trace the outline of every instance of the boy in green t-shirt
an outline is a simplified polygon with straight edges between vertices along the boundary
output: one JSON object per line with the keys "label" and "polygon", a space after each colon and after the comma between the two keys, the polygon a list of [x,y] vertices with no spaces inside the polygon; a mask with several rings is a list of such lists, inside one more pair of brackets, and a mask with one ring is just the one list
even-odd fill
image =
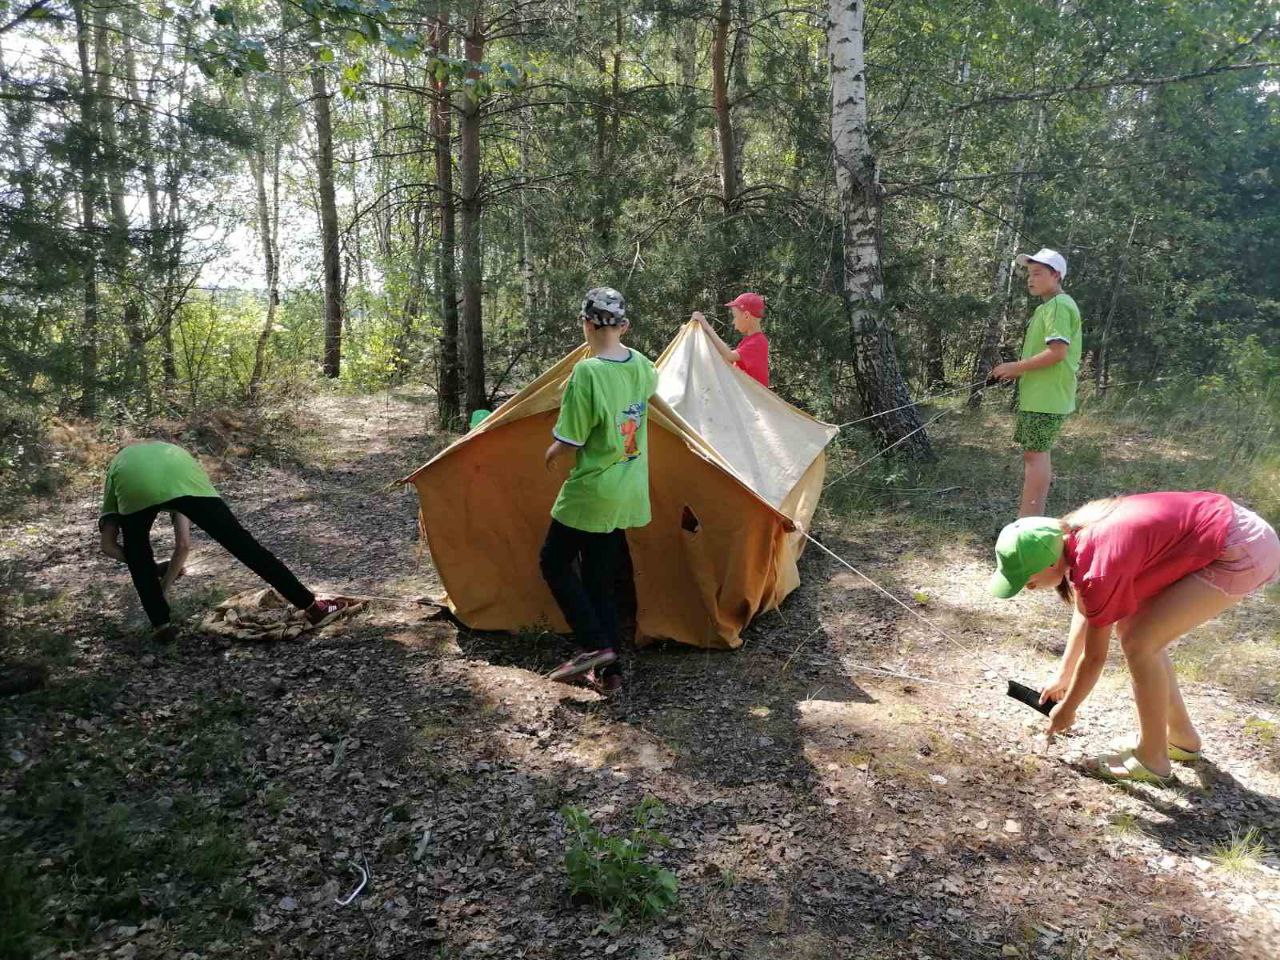
{"label": "boy in green t-shirt", "polygon": [[[155,639],[165,643],[177,639],[178,629],[171,621],[166,594],[182,572],[190,549],[192,521],[306,615],[316,625],[346,607],[350,601],[341,598],[321,599],[303,586],[285,565],[252,537],[241,525],[216,490],[198,461],[187,451],[170,443],[152,441],[133,444],[123,447],[108,466],[99,525],[102,553],[126,564],[145,611],[153,626]],[[150,536],[154,521],[162,511],[170,514],[174,529],[174,547],[171,559],[159,565],[155,562]]]}
{"label": "boy in green t-shirt", "polygon": [[1034,255],[1020,254],[1016,262],[1028,269],[1027,284],[1029,292],[1043,301],[1031,316],[1019,361],[998,364],[990,373],[994,379],[1019,380],[1019,409],[1013,440],[1023,447],[1024,481],[1019,516],[1044,516],[1052,475],[1050,452],[1067,418],[1076,408],[1077,375],[1082,354],[1082,329],[1080,311],[1074,300],[1061,289],[1067,268],[1065,257],[1053,250],[1044,247]]}
{"label": "boy in green t-shirt", "polygon": [[[614,647],[620,636],[615,592],[618,571],[626,546],[625,529],[647,525],[650,519],[647,428],[649,400],[657,388],[657,370],[646,356],[620,343],[629,328],[623,296],[612,288],[594,288],[586,294],[579,317],[591,356],[576,363],[567,383],[545,463],[550,470],[560,458],[574,453],[574,464],[552,508],[550,528],[540,554],[540,569],[582,652],[550,673],[551,680],[566,680],[586,676],[594,680],[594,670],[603,668],[596,686],[608,695],[621,689],[621,676]],[[577,560],[580,574],[572,566]]]}

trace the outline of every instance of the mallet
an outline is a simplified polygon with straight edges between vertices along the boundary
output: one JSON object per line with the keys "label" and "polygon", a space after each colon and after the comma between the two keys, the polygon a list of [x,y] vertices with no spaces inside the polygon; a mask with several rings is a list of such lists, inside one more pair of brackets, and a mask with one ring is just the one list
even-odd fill
{"label": "mallet", "polygon": [[1007,690],[1009,696],[1046,716],[1050,714],[1055,705],[1054,701],[1040,702],[1041,692],[1031,687],[1024,685],[1013,680],[1009,680]]}

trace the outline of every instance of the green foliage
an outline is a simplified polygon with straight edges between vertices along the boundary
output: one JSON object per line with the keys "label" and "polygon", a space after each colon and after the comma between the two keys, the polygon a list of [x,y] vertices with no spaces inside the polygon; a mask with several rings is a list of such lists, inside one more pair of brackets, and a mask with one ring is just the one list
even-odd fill
{"label": "green foliage", "polygon": [[678,902],[678,885],[674,873],[651,862],[652,847],[668,845],[667,839],[652,826],[664,809],[652,797],[646,797],[633,812],[633,824],[624,835],[607,835],[594,825],[589,814],[580,808],[568,806],[560,810],[570,834],[564,862],[572,894],[586,896],[598,906],[611,910],[617,924],[633,917],[647,919],[663,915]]}
{"label": "green foliage", "polygon": [[[579,341],[575,309],[585,287],[608,282],[628,295],[636,346],[655,354],[694,308],[704,310],[734,339],[720,304],[745,288],[766,294],[776,391],[821,416],[847,421],[857,409],[830,157],[825,17],[778,0],[734,3],[728,93],[743,190],[729,203],[722,195],[707,46],[712,6],[681,4],[562,5],[533,0],[515,21],[495,20],[479,57],[469,13],[497,15],[496,7],[446,8],[447,37],[433,38],[435,8],[395,8],[383,0],[311,0],[281,7],[252,0],[172,1],[109,10],[102,77],[115,104],[114,126],[79,122],[79,65],[51,55],[8,65],[16,94],[0,103],[0,169],[14,188],[0,195],[0,470],[34,448],[3,429],[11,408],[26,425],[76,411],[118,420],[228,403],[247,395],[267,307],[254,166],[262,175],[267,209],[279,207],[280,308],[264,344],[265,400],[314,387],[324,347],[311,80],[319,69],[330,85],[343,275],[342,380],[353,389],[441,379],[443,272],[461,265],[443,261],[431,115],[439,83],[452,97],[452,167],[458,167],[463,110],[480,107],[482,305],[488,393],[503,398]],[[1167,376],[1265,379],[1280,354],[1280,184],[1280,136],[1272,71],[1233,68],[1277,57],[1265,5],[1234,0],[1189,4],[1103,0],[1060,6],[1034,0],[961,4],[903,0],[875,11],[867,95],[883,198],[885,301],[899,358],[915,390],[967,382],[988,325],[1008,352],[1017,347],[1030,304],[1002,270],[1012,250],[1044,244],[1063,249],[1072,264],[1066,288],[1083,306],[1086,375],[1118,382]],[[32,49],[65,43],[49,19],[14,28]],[[85,312],[89,268],[96,270],[97,319]],[[111,195],[118,186],[130,201],[123,231]],[[147,100],[158,90],[185,90],[174,105]],[[92,195],[94,229],[81,225],[85,189]],[[128,94],[127,39],[139,90]],[[230,281],[202,265],[236,266]]]}
{"label": "green foliage", "polygon": [[1228,840],[1215,845],[1211,858],[1219,867],[1230,872],[1239,872],[1255,868],[1269,855],[1269,851],[1258,829],[1252,827],[1242,832],[1232,829]]}

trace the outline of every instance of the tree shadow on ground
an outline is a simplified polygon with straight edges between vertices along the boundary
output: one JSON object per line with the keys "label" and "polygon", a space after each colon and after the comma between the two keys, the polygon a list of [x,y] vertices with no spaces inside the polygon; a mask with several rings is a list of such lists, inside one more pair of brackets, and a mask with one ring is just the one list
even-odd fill
{"label": "tree shadow on ground", "polygon": [[[1173,853],[1211,859],[1223,853],[1236,841],[1251,835],[1264,848],[1256,852],[1255,858],[1280,868],[1280,799],[1251,789],[1207,758],[1186,769],[1194,780],[1194,784],[1185,783],[1186,773],[1180,773],[1180,785],[1168,788],[1124,783],[1114,785],[1144,805],[1151,815],[1138,817],[1137,828]],[[1076,768],[1087,774],[1082,764]]]}

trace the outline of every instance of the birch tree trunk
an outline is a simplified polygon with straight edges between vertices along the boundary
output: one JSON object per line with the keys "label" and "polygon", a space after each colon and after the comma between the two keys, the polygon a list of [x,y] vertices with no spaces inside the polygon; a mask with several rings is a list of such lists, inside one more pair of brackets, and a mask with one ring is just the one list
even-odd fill
{"label": "birch tree trunk", "polygon": [[[1026,165],[1036,159],[1036,147],[1044,117],[1043,109],[1039,109],[1018,150],[1018,158],[1014,167],[1013,188],[1006,217],[1007,225],[1001,224],[996,237],[997,260],[993,288],[993,303],[975,361],[971,378],[974,382],[985,379],[993,367],[1000,362],[1000,349],[1002,337],[1009,324],[1009,309],[1012,292],[1013,262],[1022,235],[1025,218]],[[969,408],[977,408],[982,402],[982,388],[980,384],[970,392],[968,403]]]}
{"label": "birch tree trunk", "polygon": [[327,76],[321,64],[315,64],[310,72],[317,143],[316,159],[323,254],[325,312],[323,374],[329,378],[337,378],[340,374],[343,315],[342,294],[343,290],[339,235],[335,191],[331,107],[327,85]]}
{"label": "birch tree trunk", "polygon": [[1109,370],[1110,364],[1109,345],[1109,335],[1116,312],[1125,272],[1132,252],[1139,218],[1136,208],[1131,221],[1131,226],[1124,248],[1120,254],[1110,288],[1108,307],[1103,324],[1095,361],[1095,385],[1099,394],[1104,396],[1109,386]]}
{"label": "birch tree trunk", "polygon": [[[264,374],[266,351],[274,325],[279,304],[279,268],[278,245],[279,219],[279,182],[281,147],[279,136],[283,110],[284,81],[282,75],[277,81],[269,121],[269,133],[260,138],[249,156],[249,163],[254,180],[267,299],[266,314],[255,345],[254,363],[248,386],[249,399],[256,402]],[[272,193],[269,201],[266,185],[268,153],[270,153]]]}
{"label": "birch tree trunk", "polygon": [[[836,186],[842,221],[843,291],[851,323],[854,380],[864,411],[874,413],[909,404],[908,392],[900,370],[890,329],[883,312],[883,280],[881,258],[881,189],[868,129],[863,25],[865,8],[863,0],[829,0],[827,33],[832,95],[831,124]],[[933,454],[915,407],[907,407],[869,422],[883,444],[896,444],[913,456],[931,458]]]}
{"label": "birch tree trunk", "polygon": [[[460,123],[460,190],[462,266],[462,328],[465,363],[465,405],[468,418],[477,410],[485,408],[488,402],[485,375],[482,306],[482,274],[480,224],[481,211],[480,180],[480,102],[478,95],[469,94],[464,98]],[[483,60],[485,39],[483,15],[477,10],[471,18],[464,41],[464,55],[468,61],[478,64]]]}
{"label": "birch tree trunk", "polygon": [[[461,383],[459,365],[459,324],[456,258],[456,202],[453,185],[451,117],[452,105],[447,80],[436,80],[433,103],[432,123],[435,151],[436,184],[439,197],[439,230],[438,285],[441,301],[442,335],[437,394],[437,413],[441,429],[455,429],[458,425],[461,406]],[[440,12],[433,27],[432,42],[434,54],[448,53],[448,31],[447,14]]]}
{"label": "birch tree trunk", "polygon": [[[923,353],[925,364],[925,379],[927,390],[931,392],[942,388],[946,383],[945,332],[943,324],[935,306],[930,312],[924,325]],[[928,269],[926,289],[935,291],[945,279],[948,244],[951,239],[951,231],[957,217],[958,205],[956,197],[951,194],[943,202]],[[956,173],[963,148],[968,112],[953,117],[949,123],[944,163],[943,182],[939,184],[939,192],[950,194],[956,188],[952,180]],[[967,47],[962,51],[955,82],[962,87],[968,83],[970,69]]]}

